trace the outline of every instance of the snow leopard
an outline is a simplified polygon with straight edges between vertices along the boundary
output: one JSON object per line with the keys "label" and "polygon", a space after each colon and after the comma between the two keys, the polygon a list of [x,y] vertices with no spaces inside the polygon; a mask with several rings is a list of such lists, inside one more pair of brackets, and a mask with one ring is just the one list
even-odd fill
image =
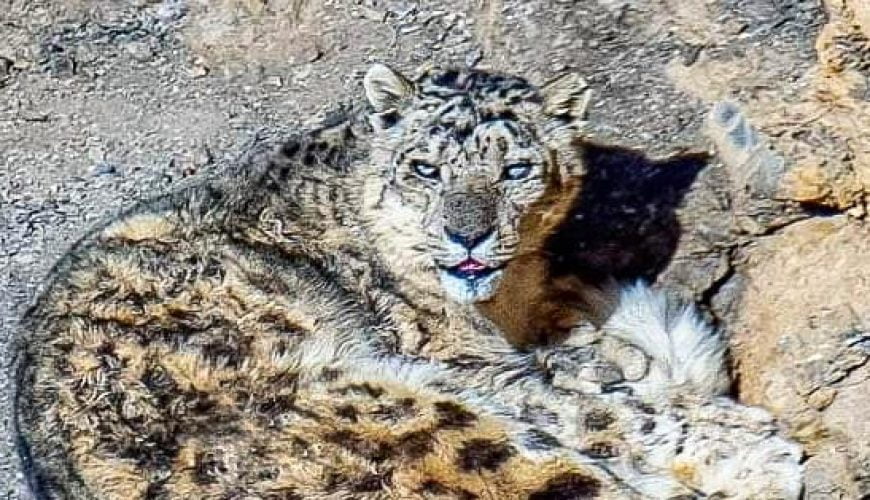
{"label": "snow leopard", "polygon": [[[30,494],[39,499],[350,499],[797,498],[801,485],[800,448],[780,436],[776,423],[763,409],[744,407],[724,396],[723,339],[689,307],[675,305],[664,294],[639,283],[587,294],[582,283],[554,295],[548,290],[546,240],[558,230],[583,189],[582,126],[591,91],[582,78],[571,73],[539,87],[518,76],[475,69],[429,69],[413,79],[383,64],[374,64],[362,80],[366,99],[339,117],[288,139],[274,151],[134,206],[87,233],[60,259],[23,321],[16,343],[16,426]],[[597,311],[602,316],[593,328],[573,328],[558,341],[533,345],[515,343],[506,330],[561,328]]]}

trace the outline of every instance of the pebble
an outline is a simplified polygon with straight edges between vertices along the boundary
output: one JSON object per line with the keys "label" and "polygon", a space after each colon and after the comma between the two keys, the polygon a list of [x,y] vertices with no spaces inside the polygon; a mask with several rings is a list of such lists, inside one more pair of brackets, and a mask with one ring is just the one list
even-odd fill
{"label": "pebble", "polygon": [[164,0],[158,8],[155,15],[164,23],[168,23],[179,20],[186,14],[187,10],[186,3],[182,0]]}
{"label": "pebble", "polygon": [[192,78],[201,78],[207,76],[209,73],[209,68],[203,65],[195,65],[189,69],[189,73]]}
{"label": "pebble", "polygon": [[213,163],[214,159],[211,151],[209,147],[203,146],[205,147],[197,148],[193,155],[193,165],[197,167],[203,167]]}
{"label": "pebble", "polygon": [[812,393],[808,398],[808,403],[814,408],[818,410],[822,410],[830,405],[836,397],[838,391],[831,387],[823,387]]}
{"label": "pebble", "polygon": [[125,44],[124,48],[131,56],[135,60],[139,62],[148,62],[153,59],[154,53],[150,46],[146,42],[136,41]]}
{"label": "pebble", "polygon": [[8,76],[11,72],[11,70],[14,66],[14,61],[6,57],[0,56],[0,76]]}
{"label": "pebble", "polygon": [[467,67],[472,68],[476,67],[480,62],[483,58],[483,53],[480,48],[476,48],[470,52],[466,55],[465,62]]}
{"label": "pebble", "polygon": [[119,173],[118,172],[116,165],[106,162],[100,162],[95,165],[92,169],[91,173],[95,176],[115,175]]}

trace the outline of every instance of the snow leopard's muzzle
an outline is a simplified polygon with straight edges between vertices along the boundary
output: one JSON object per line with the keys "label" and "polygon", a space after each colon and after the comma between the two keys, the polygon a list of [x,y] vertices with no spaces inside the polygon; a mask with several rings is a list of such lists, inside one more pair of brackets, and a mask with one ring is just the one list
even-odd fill
{"label": "snow leopard's muzzle", "polygon": [[442,285],[447,293],[456,300],[466,303],[487,300],[493,295],[502,276],[504,267],[511,256],[513,246],[506,241],[510,231],[500,227],[500,213],[504,208],[497,190],[490,188],[465,186],[445,193],[441,206],[441,217],[437,218],[432,232],[439,240],[437,245],[440,251],[436,253],[435,259]]}

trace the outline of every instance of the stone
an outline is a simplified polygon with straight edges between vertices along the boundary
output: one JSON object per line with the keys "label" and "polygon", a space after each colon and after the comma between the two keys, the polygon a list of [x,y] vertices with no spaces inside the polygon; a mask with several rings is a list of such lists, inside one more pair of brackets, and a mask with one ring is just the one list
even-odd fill
{"label": "stone", "polygon": [[14,66],[14,61],[6,57],[0,56],[0,77],[8,76],[11,72],[11,71]]}
{"label": "stone", "polygon": [[116,165],[106,162],[98,162],[92,169],[92,175],[97,176],[112,175],[116,175],[118,172]]}
{"label": "stone", "polygon": [[870,298],[870,228],[843,215],[796,223],[759,242],[757,247],[749,250],[743,274],[748,284],[738,307],[735,322],[731,327],[739,393],[745,402],[767,407],[780,417],[794,438],[803,444],[811,458],[807,464],[807,498],[861,498],[859,491],[870,491],[870,476],[861,474],[870,459],[870,390]]}

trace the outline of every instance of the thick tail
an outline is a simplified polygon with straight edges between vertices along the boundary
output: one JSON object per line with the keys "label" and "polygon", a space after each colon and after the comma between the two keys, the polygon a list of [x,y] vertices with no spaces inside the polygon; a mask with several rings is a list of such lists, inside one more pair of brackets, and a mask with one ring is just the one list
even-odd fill
{"label": "thick tail", "polygon": [[724,364],[725,343],[720,334],[702,319],[694,306],[679,303],[660,291],[654,290],[641,281],[621,289],[619,305],[603,327],[607,336],[621,340],[638,348],[649,358],[649,365],[646,375],[628,384],[641,397],[665,395],[677,391],[703,397],[719,395],[727,390],[729,380]]}

